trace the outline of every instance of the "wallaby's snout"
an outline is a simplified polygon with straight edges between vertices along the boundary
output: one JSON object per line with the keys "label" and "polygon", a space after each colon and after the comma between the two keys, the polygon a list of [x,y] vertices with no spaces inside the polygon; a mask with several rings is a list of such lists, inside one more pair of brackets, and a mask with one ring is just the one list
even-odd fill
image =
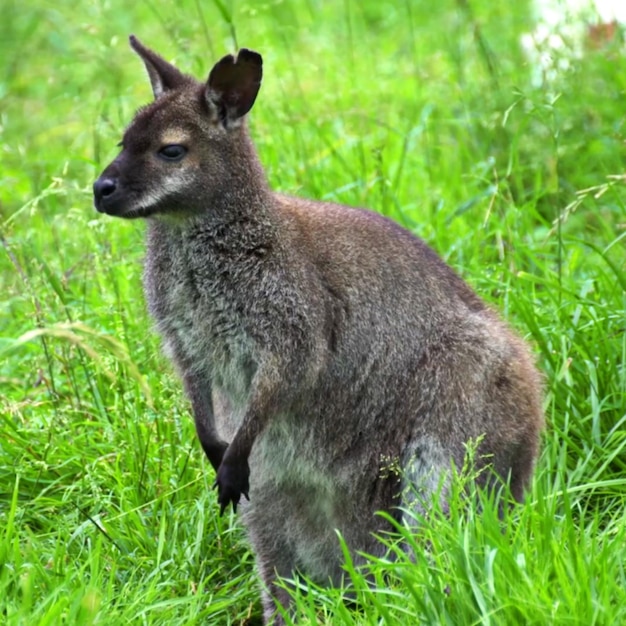
{"label": "wallaby's snout", "polygon": [[129,186],[123,182],[120,169],[123,151],[103,170],[98,178],[93,185],[93,194],[94,206],[99,213],[104,213],[113,216],[124,217],[129,194],[125,192],[125,188]]}
{"label": "wallaby's snout", "polygon": [[94,204],[97,211],[103,213],[111,213],[107,209],[111,207],[118,187],[117,179],[103,175],[95,181],[93,186]]}

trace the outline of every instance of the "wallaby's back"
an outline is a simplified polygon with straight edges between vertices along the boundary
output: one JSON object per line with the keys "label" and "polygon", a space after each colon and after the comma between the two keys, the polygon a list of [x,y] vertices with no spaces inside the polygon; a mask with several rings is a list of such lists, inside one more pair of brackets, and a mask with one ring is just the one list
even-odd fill
{"label": "wallaby's back", "polygon": [[521,499],[532,472],[542,425],[540,380],[526,346],[425,243],[391,221],[369,211],[279,195],[269,189],[244,123],[261,82],[261,56],[246,50],[218,61],[205,85],[187,77],[134,39],[130,41],[147,66],[156,101],[139,113],[124,135],[123,150],[94,185],[96,208],[114,216],[148,218],[145,288],[150,311],[182,378],[193,409],[199,439],[215,471],[221,511],[247,497],[242,510],[263,580],[266,620],[277,622],[275,600],[288,605],[289,596],[275,587],[275,578],[301,571],[323,582],[341,580],[341,555],[335,529],[339,529],[351,550],[375,553],[382,551],[372,534],[383,529],[378,509],[400,518],[400,507],[420,509],[439,488],[444,499],[450,464],[462,465],[468,441],[479,441],[477,463],[494,468],[477,479],[489,487],[497,476],[509,483],[514,498]]}

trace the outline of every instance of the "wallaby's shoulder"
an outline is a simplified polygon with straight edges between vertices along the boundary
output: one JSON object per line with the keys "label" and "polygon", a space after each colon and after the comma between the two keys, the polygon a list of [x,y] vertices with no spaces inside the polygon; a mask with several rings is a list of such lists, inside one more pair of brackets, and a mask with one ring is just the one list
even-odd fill
{"label": "wallaby's shoulder", "polygon": [[294,222],[298,228],[316,237],[316,245],[323,245],[325,241],[330,241],[337,245],[343,244],[356,246],[362,253],[372,253],[386,251],[385,256],[401,252],[409,257],[414,253],[427,256],[437,265],[445,265],[436,253],[421,239],[393,220],[367,208],[355,207],[332,202],[314,200],[277,193],[274,194],[276,210],[287,219]]}
{"label": "wallaby's shoulder", "polygon": [[391,220],[369,209],[351,206],[333,202],[316,200],[275,192],[274,197],[277,209],[285,215],[290,215],[304,225],[308,224],[314,228],[316,224],[321,228],[333,228],[340,227],[349,230],[355,226],[363,229],[377,231],[391,229],[404,230]]}
{"label": "wallaby's shoulder", "polygon": [[305,251],[322,261],[330,271],[363,274],[371,286],[384,284],[397,290],[404,288],[412,291],[419,285],[422,298],[462,302],[463,306],[473,311],[488,311],[486,305],[459,276],[427,243],[391,219],[367,209],[274,193],[275,209],[288,222],[292,223]]}

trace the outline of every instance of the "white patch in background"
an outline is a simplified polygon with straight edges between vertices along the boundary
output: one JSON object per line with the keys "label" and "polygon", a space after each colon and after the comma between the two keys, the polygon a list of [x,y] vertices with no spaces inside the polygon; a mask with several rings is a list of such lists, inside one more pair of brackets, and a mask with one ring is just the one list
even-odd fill
{"label": "white patch in background", "polygon": [[532,4],[536,25],[533,31],[522,36],[521,43],[532,66],[532,84],[538,86],[552,82],[571,67],[573,60],[581,58],[588,49],[598,49],[620,37],[620,32],[626,25],[626,0],[533,0]]}

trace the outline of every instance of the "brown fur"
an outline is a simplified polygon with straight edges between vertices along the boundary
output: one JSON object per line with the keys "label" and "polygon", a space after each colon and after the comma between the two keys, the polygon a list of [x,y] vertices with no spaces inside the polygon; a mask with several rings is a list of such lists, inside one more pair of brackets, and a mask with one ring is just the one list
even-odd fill
{"label": "brown fur", "polygon": [[250,495],[241,507],[264,584],[265,620],[283,623],[275,614],[276,601],[288,605],[289,596],[275,588],[276,575],[291,576],[298,570],[322,582],[340,580],[342,560],[335,529],[339,529],[351,550],[378,554],[382,549],[372,534],[385,528],[375,511],[387,510],[400,520],[399,506],[421,507],[416,490],[427,496],[444,483],[451,464],[462,465],[467,442],[480,438],[479,459],[489,462],[520,500],[532,474],[542,422],[540,380],[526,346],[426,244],[391,221],[369,211],[275,194],[270,190],[243,120],[255,100],[261,80],[261,56],[247,50],[220,60],[205,83],[195,82],[131,37],[131,44],[146,63],[156,101],[139,112],[123,136],[123,149],[94,185],[96,208],[113,216],[148,218],[145,290],[149,308],[191,400],[199,439],[217,474],[218,499],[222,510]]}

